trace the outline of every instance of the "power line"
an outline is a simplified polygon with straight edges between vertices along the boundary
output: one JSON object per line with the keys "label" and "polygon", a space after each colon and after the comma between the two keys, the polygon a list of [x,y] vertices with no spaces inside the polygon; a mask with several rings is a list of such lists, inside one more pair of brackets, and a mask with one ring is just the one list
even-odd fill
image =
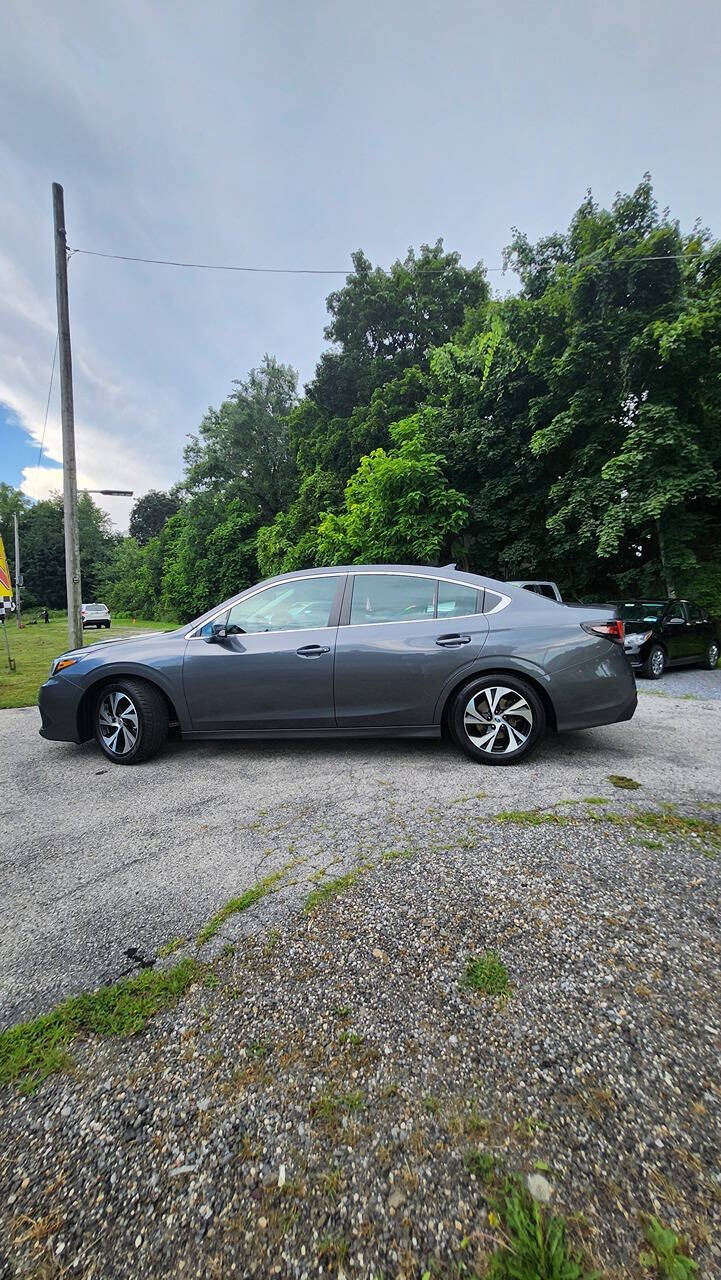
{"label": "power line", "polygon": [[59,337],[59,332],[56,330],[56,335],[50,380],[46,405],[44,423],[39,453],[37,466],[40,466],[43,451],[51,396],[57,357]]}
{"label": "power line", "polygon": [[[77,254],[115,260],[182,268],[256,274],[330,276],[338,275],[352,276],[357,273],[351,269],[280,268],[214,263],[191,262],[153,258],[88,250],[80,248],[69,249],[69,255]],[[683,261],[691,261],[706,257],[704,253],[691,254],[641,255],[630,255],[622,258],[596,259],[595,255],[590,255],[573,263],[555,263],[575,269],[587,263],[597,261],[598,265],[623,263]],[[505,272],[508,268],[504,266],[487,266],[481,264],[486,272]]]}
{"label": "power line", "polygon": [[117,260],[175,267],[260,274],[326,275],[346,275],[355,273],[347,269],[278,268],[177,261],[108,253],[83,249],[73,249],[71,253]]}

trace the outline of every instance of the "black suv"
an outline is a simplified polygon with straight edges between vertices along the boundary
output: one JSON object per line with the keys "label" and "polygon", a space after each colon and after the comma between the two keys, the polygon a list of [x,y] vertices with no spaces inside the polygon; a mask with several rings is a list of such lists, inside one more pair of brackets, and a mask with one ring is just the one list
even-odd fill
{"label": "black suv", "polygon": [[650,601],[612,602],[625,628],[624,648],[632,667],[646,677],[658,680],[666,667],[699,664],[709,669],[716,668],[719,656],[719,636],[708,612],[691,601],[673,599],[664,601]]}

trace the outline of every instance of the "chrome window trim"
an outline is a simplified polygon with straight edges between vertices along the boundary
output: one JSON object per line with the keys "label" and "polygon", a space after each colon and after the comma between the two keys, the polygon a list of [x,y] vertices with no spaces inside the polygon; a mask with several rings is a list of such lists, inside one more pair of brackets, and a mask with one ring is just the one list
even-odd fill
{"label": "chrome window trim", "polygon": [[[391,577],[403,576],[427,579],[446,582],[452,585],[462,585],[478,591],[488,592],[500,597],[499,602],[492,610],[466,615],[446,615],[449,621],[459,618],[487,617],[506,607],[512,601],[510,597],[491,588],[487,588],[456,578],[451,579],[441,574],[426,573],[379,568],[367,570],[349,571],[349,576],[353,578],[370,575]],[[445,620],[437,616],[432,618],[427,617],[402,619],[380,622],[351,622],[349,613],[349,621],[341,627],[396,625],[400,623],[423,622],[437,622]]]}
{"label": "chrome window trim", "polygon": [[[499,596],[499,603],[492,609],[480,614],[476,613],[469,615],[447,615],[449,622],[454,618],[487,617],[504,609],[511,601],[511,597],[492,588],[487,588],[456,578],[452,579],[441,574],[414,572],[407,570],[393,570],[381,568],[356,570],[350,569],[336,572],[307,574],[292,581],[305,581],[319,578],[352,577],[376,575],[389,577],[404,576],[447,582],[453,585],[462,585],[478,591],[484,590],[484,599],[486,592]],[[275,585],[283,585],[279,582],[260,585],[221,607],[199,626],[205,626],[230,609],[242,599],[247,599]],[[378,626],[414,622],[438,622],[444,619],[424,617],[373,623],[366,622],[341,624],[345,627],[354,626]],[[275,632],[257,632],[248,634],[290,634],[294,631],[302,631],[311,629],[322,630],[336,630],[340,628],[327,627],[325,628],[301,628],[282,630]],[[185,639],[205,639],[199,633],[199,628],[195,627],[183,635]]]}
{"label": "chrome window trim", "polygon": [[[242,593],[230,603],[226,603],[202,623],[183,635],[185,639],[205,639],[200,634],[199,628],[206,626],[224,613],[228,612],[237,604],[275,586],[283,586],[283,581],[275,583],[264,583],[246,593]],[[298,582],[321,578],[334,578],[347,576],[346,572],[340,571],[322,574],[308,574],[300,578],[284,580],[289,583]],[[289,634],[293,632],[309,630],[336,630],[337,628],[327,626],[323,628],[306,628],[281,629],[276,632],[255,632],[247,634]]]}

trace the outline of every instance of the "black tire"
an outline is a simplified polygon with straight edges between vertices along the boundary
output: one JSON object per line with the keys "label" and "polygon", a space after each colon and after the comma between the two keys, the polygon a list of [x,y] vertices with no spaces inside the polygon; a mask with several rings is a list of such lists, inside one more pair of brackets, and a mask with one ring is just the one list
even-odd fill
{"label": "black tire", "polygon": [[666,664],[666,655],[661,645],[653,644],[645,661],[640,668],[639,672],[644,678],[653,679],[658,679],[662,677]]}
{"label": "black tire", "polygon": [[713,640],[708,645],[703,664],[706,669],[713,670],[717,668],[719,656],[719,645],[717,641]]}
{"label": "black tire", "polygon": [[[167,705],[161,693],[152,685],[140,680],[119,678],[105,684],[98,694],[93,711],[93,727],[96,740],[107,758],[118,764],[135,764],[149,759],[161,749],[168,736],[169,718]],[[116,726],[120,729],[113,738],[113,730]],[[110,744],[115,741],[115,750]]]}
{"label": "black tire", "polygon": [[[546,713],[542,700],[533,687],[515,674],[498,673],[484,676],[471,681],[460,689],[450,704],[447,720],[449,730],[454,743],[476,762],[491,765],[512,765],[529,756],[543,735],[546,725]],[[487,742],[483,748],[473,738]],[[486,698],[481,697],[485,690],[490,690]],[[495,719],[491,709],[492,704],[496,710]],[[513,742],[520,739],[519,745],[513,747]],[[499,690],[507,691],[497,697]],[[524,705],[519,708],[519,699]],[[509,714],[506,721],[504,711]]]}
{"label": "black tire", "polygon": [[110,621],[108,621],[103,624],[106,629],[109,629],[111,625]]}

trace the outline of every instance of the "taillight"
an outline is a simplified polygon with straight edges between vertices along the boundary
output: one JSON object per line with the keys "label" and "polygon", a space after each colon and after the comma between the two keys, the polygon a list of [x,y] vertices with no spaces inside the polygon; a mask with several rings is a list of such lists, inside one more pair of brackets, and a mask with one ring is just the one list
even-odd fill
{"label": "taillight", "polygon": [[616,643],[623,644],[624,638],[624,624],[622,620],[618,619],[612,619],[596,622],[597,623],[585,622],[581,624],[584,630],[590,634],[600,635]]}

